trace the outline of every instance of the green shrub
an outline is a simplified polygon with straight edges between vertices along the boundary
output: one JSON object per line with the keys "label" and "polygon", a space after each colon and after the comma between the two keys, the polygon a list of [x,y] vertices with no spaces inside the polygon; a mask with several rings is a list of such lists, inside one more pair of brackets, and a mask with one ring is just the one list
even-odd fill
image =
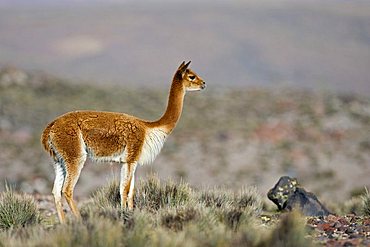
{"label": "green shrub", "polygon": [[204,190],[200,192],[199,201],[200,202],[202,203],[207,207],[222,208],[230,206],[232,203],[233,198],[232,197],[232,192],[225,189],[215,188],[213,189],[204,189]]}
{"label": "green shrub", "polygon": [[119,182],[116,180],[112,180],[109,184],[98,189],[93,195],[93,200],[98,207],[103,208],[108,208],[112,207],[115,208],[120,207],[120,195]]}
{"label": "green shrub", "polygon": [[202,204],[207,208],[212,208],[219,220],[221,222],[231,229],[236,231],[242,222],[246,222],[251,220],[255,216],[259,215],[261,213],[263,205],[262,202],[262,197],[258,193],[256,187],[246,187],[236,193],[226,189],[222,189],[218,188],[205,190],[201,191],[199,196],[198,201]]}
{"label": "green shrub", "polygon": [[256,187],[246,187],[242,189],[237,193],[235,193],[229,190],[217,188],[213,189],[203,190],[200,194],[199,198],[199,202],[203,203],[206,207],[225,208],[231,207],[237,209],[245,211],[253,211],[257,216],[262,210],[262,198],[257,191]]}
{"label": "green shrub", "polygon": [[131,229],[135,223],[133,215],[134,212],[130,210],[126,209],[121,211],[120,207],[113,207],[109,205],[107,207],[101,208],[103,207],[98,207],[93,203],[88,203],[81,208],[81,215],[84,222],[88,222],[93,220],[96,218],[102,218],[110,220],[114,222],[122,222],[126,229]]}
{"label": "green shrub", "polygon": [[[162,184],[156,175],[152,175],[146,180],[141,180],[135,189],[136,191],[134,199],[134,206],[140,209],[146,209],[149,211],[155,211],[165,206],[179,206],[189,201],[192,191],[188,184],[184,183],[185,182],[176,183],[172,181],[166,181]],[[107,208],[119,208],[120,204],[119,184],[116,180],[97,190],[93,195],[93,200],[97,206],[102,209]]]}
{"label": "green shrub", "polygon": [[109,184],[98,189],[93,195],[92,199],[93,204],[90,203],[81,208],[81,214],[82,218],[86,221],[95,217],[101,217],[115,221],[119,221],[123,222],[126,228],[132,228],[133,224],[134,224],[133,213],[131,210],[126,209],[122,210],[120,206],[119,182],[115,180],[109,183]]}
{"label": "green shrub", "polygon": [[179,231],[183,230],[184,225],[189,222],[195,220],[200,217],[199,216],[199,212],[193,207],[179,207],[181,208],[171,209],[167,210],[162,213],[161,218],[161,224],[166,227],[170,229],[175,231]]}
{"label": "green shrub", "polygon": [[0,247],[5,247],[5,245],[2,240],[0,236]]}
{"label": "green shrub", "polygon": [[199,225],[190,225],[184,229],[185,240],[187,243],[179,246],[196,246],[219,247],[219,246],[226,247],[237,246],[231,244],[231,240],[235,237],[233,232],[227,229],[226,225],[220,224],[216,224],[208,229],[199,229]]}
{"label": "green shrub", "polygon": [[293,212],[283,215],[279,223],[268,238],[262,241],[261,246],[265,246],[271,247],[269,246],[282,247],[297,247],[295,246],[305,247],[312,246],[312,242],[305,238],[307,234],[305,226],[306,224],[305,219],[297,212],[293,211]]}
{"label": "green shrub", "polygon": [[365,194],[360,198],[362,198],[363,208],[363,214],[366,216],[370,216],[370,194],[368,190],[366,188],[366,190]]}
{"label": "green shrub", "polygon": [[225,212],[224,213],[224,221],[228,227],[229,227],[234,230],[238,230],[237,229],[239,226],[241,219],[243,215],[243,211],[239,209],[235,208],[233,208]]}
{"label": "green shrub", "polygon": [[241,225],[249,225],[251,221],[252,222],[255,222],[256,216],[251,210],[243,210],[243,209],[232,206],[233,207],[222,208],[224,209],[218,209],[218,213],[216,210],[216,213],[219,217],[220,221],[224,224],[230,229],[234,231],[237,231]]}
{"label": "green shrub", "polygon": [[256,187],[250,186],[252,187],[245,187],[240,190],[237,195],[234,196],[234,203],[236,207],[240,209],[245,211],[247,210],[254,214],[254,215],[258,215],[262,212],[263,204],[261,195],[258,192]]}
{"label": "green shrub", "polygon": [[218,188],[205,190],[201,191],[198,200],[199,202],[204,204],[205,207],[222,208],[230,208],[237,209],[243,211],[249,211],[254,213],[252,214],[258,215],[261,213],[263,205],[261,196],[257,191],[256,187],[249,187],[247,188],[242,188],[239,192],[235,193],[229,190],[225,189],[220,189]]}
{"label": "green shrub", "polygon": [[188,184],[184,183],[185,182],[175,183],[172,181],[167,181],[162,184],[157,176],[151,176],[145,181],[141,181],[137,189],[137,193],[135,195],[135,204],[137,208],[141,209],[145,209],[149,211],[156,211],[161,208],[166,206],[171,207],[184,205],[185,203],[189,202],[191,195],[192,191]]}
{"label": "green shrub", "polygon": [[58,225],[55,230],[46,232],[42,237],[42,239],[35,241],[34,246],[54,246],[58,247],[79,246],[89,246],[93,247],[108,246],[123,246],[123,237],[124,235],[122,226],[117,222],[112,221],[101,217],[96,217],[85,222],[78,221],[74,221],[69,224],[62,225]]}
{"label": "green shrub", "polygon": [[330,202],[326,204],[328,204],[328,208],[331,208],[333,211],[334,212],[340,215],[353,214],[358,215],[362,214],[363,204],[362,205],[363,202],[361,197],[352,197],[352,198],[339,203],[337,202]]}
{"label": "green shrub", "polygon": [[23,227],[27,225],[31,225],[36,223],[40,221],[39,212],[37,206],[34,200],[31,196],[23,194],[18,194],[14,193],[11,189],[7,189],[7,191],[0,193],[0,229],[5,230],[11,228]]}
{"label": "green shrub", "polygon": [[157,223],[157,218],[147,211],[143,210],[134,210],[133,215],[134,223],[130,230],[124,232],[125,236],[124,237],[124,245],[127,246],[143,247],[150,246],[156,246],[152,245],[152,241],[153,235],[157,231],[159,227]]}

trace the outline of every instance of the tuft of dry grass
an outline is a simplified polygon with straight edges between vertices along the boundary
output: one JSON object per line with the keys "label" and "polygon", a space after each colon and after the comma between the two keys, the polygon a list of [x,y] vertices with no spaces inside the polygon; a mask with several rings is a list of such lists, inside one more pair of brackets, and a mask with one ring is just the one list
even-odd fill
{"label": "tuft of dry grass", "polygon": [[112,180],[112,181],[108,183],[109,184],[100,188],[93,194],[93,198],[94,202],[98,207],[103,208],[108,208],[112,207],[115,208],[120,206],[120,195],[119,190],[120,192],[119,186],[119,182],[116,180]]}
{"label": "tuft of dry grass", "polygon": [[362,209],[364,215],[366,216],[370,216],[370,194],[368,190],[366,189],[365,195],[361,196],[363,206]]}
{"label": "tuft of dry grass", "polygon": [[263,205],[261,196],[255,187],[245,187],[235,193],[226,189],[217,188],[209,189],[205,189],[198,193],[199,195],[197,200],[201,203],[203,203],[205,207],[219,208],[224,209],[231,208],[236,209],[247,212],[247,211],[253,213],[254,215],[258,215],[261,213]]}
{"label": "tuft of dry grass", "polygon": [[165,210],[167,211],[162,212],[161,219],[161,224],[169,229],[176,231],[182,231],[185,224],[191,221],[197,220],[200,216],[200,213],[196,208],[192,207],[178,207],[180,208]]}
{"label": "tuft of dry grass", "polygon": [[304,217],[297,211],[293,211],[282,216],[282,217],[279,223],[272,232],[269,237],[262,241],[261,246],[265,246],[271,247],[269,246],[280,247],[297,247],[295,246],[306,247],[313,246],[313,244],[306,238],[307,234],[306,228],[306,221]]}
{"label": "tuft of dry grass", "polygon": [[20,227],[24,227],[28,225],[32,225],[40,222],[40,218],[38,209],[36,204],[32,196],[24,194],[16,194],[13,190],[8,188],[6,191],[0,194],[0,229],[4,230],[17,228]]}
{"label": "tuft of dry grass", "polygon": [[120,223],[116,221],[112,221],[103,217],[96,217],[83,222],[79,221],[73,221],[64,225],[57,225],[54,229],[47,231],[43,231],[40,236],[33,236],[28,240],[27,244],[31,246],[53,246],[57,247],[80,246],[89,246],[94,247],[105,246],[109,247],[118,246],[124,246],[122,234],[123,234],[122,227]]}
{"label": "tuft of dry grass", "polygon": [[203,203],[206,207],[224,208],[230,206],[232,203],[232,194],[231,192],[224,189],[218,188],[215,188],[211,189],[207,189],[203,190],[198,194],[200,194],[199,198],[199,202]]}
{"label": "tuft of dry grass", "polygon": [[150,175],[146,181],[140,181],[135,198],[135,204],[137,208],[141,209],[145,209],[151,211],[155,211],[161,208],[166,207],[171,207],[184,205],[190,201],[192,190],[188,184],[182,181],[180,183],[176,183],[170,180],[165,182],[166,183],[161,183],[158,177],[154,175]]}

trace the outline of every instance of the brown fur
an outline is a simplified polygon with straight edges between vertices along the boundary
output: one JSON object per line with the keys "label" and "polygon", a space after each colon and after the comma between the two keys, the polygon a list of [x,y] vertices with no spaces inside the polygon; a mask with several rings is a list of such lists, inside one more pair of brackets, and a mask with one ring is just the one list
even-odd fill
{"label": "brown fur", "polygon": [[[121,206],[125,207],[128,202],[128,206],[131,210],[133,206],[134,173],[140,156],[142,155],[143,147],[146,135],[153,129],[159,128],[163,133],[170,134],[175,127],[181,115],[185,93],[188,90],[198,90],[206,88],[203,80],[193,72],[187,68],[190,62],[186,64],[183,62],[175,73],[170,90],[167,108],[162,117],[158,120],[153,122],[142,120],[132,116],[122,113],[93,111],[77,111],[67,113],[57,118],[48,125],[43,132],[41,139],[42,144],[44,148],[53,158],[55,162],[56,176],[53,192],[60,222],[64,222],[64,214],[62,209],[61,196],[62,192],[73,213],[79,218],[79,213],[76,205],[73,199],[73,191],[87,156],[93,157],[93,159],[119,162],[124,164],[121,179],[121,201]],[[125,156],[122,157],[123,152]]]}

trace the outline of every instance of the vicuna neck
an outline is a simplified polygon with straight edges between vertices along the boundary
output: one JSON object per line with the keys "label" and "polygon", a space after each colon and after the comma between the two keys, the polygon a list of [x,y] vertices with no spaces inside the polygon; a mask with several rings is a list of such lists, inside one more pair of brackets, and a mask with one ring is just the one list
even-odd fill
{"label": "vicuna neck", "polygon": [[162,127],[167,130],[165,132],[170,133],[175,127],[181,115],[183,107],[183,102],[185,94],[185,90],[183,87],[182,83],[179,81],[174,79],[174,80],[171,86],[169,94],[167,107],[165,112],[161,118],[153,123],[153,124],[158,127]]}

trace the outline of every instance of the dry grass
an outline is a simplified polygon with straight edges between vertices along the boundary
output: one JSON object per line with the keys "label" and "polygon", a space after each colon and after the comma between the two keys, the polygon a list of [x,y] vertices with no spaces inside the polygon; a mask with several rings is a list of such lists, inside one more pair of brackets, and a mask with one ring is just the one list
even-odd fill
{"label": "dry grass", "polygon": [[[66,225],[56,224],[52,226],[40,224],[35,226],[24,225],[24,233],[15,233],[6,228],[0,235],[0,240],[8,246],[17,246],[26,243],[32,246],[161,246],[217,246],[233,246],[234,242],[243,240],[246,229],[252,230],[252,222],[256,222],[262,209],[261,197],[254,188],[245,188],[238,193],[234,193],[227,190],[218,190],[218,196],[230,198],[230,203],[219,207],[212,205],[206,206],[204,199],[200,199],[205,192],[191,189],[189,185],[183,182],[177,183],[170,181],[160,181],[158,177],[153,175],[138,183],[138,192],[135,198],[136,208],[132,211],[121,210],[119,206],[118,187],[117,183],[113,182],[102,188],[98,189],[91,199],[82,205],[82,221],[78,222],[71,218]],[[23,195],[23,200],[16,202],[21,207],[27,206],[29,195]],[[3,199],[7,205],[13,200],[7,197]]]}
{"label": "dry grass", "polygon": [[272,232],[270,236],[262,243],[262,246],[289,247],[294,247],[299,246],[304,247],[313,246],[313,243],[306,238],[307,232],[305,228],[305,222],[306,222],[305,218],[301,216],[298,212],[293,212],[283,216],[281,220],[278,225]]}
{"label": "dry grass", "polygon": [[15,193],[12,189],[8,189],[0,194],[0,229],[4,230],[11,229],[15,229],[20,227],[24,227],[30,225],[36,224],[40,221],[38,209],[33,197],[27,195]]}
{"label": "dry grass", "polygon": [[370,194],[368,190],[366,188],[366,190],[365,194],[361,197],[363,205],[363,214],[367,216],[370,216]]}
{"label": "dry grass", "polygon": [[[16,227],[9,227],[0,229],[0,246],[137,246],[281,246],[314,246],[314,234],[306,228],[307,219],[301,216],[298,212],[288,213],[281,215],[263,210],[262,199],[254,187],[246,187],[238,192],[220,188],[195,190],[185,183],[175,183],[171,181],[161,181],[154,175],[138,182],[138,193],[135,199],[139,203],[133,211],[121,210],[119,206],[118,187],[116,181],[97,190],[93,195],[91,200],[85,201],[82,207],[82,221],[77,221],[71,217],[65,226],[58,223],[50,224],[48,217],[56,218],[56,212],[52,216],[44,214],[45,221],[34,220],[30,223],[20,224]],[[7,205],[13,205],[12,208],[29,208],[30,203],[35,206],[31,196],[4,192],[7,196],[1,196],[1,203]],[[368,208],[368,193],[362,197],[365,207],[362,216],[366,216]],[[40,215],[38,208],[33,207],[33,215]],[[267,212],[271,220],[265,221]],[[32,210],[24,210],[23,214]],[[148,200],[148,193],[152,194]]]}

